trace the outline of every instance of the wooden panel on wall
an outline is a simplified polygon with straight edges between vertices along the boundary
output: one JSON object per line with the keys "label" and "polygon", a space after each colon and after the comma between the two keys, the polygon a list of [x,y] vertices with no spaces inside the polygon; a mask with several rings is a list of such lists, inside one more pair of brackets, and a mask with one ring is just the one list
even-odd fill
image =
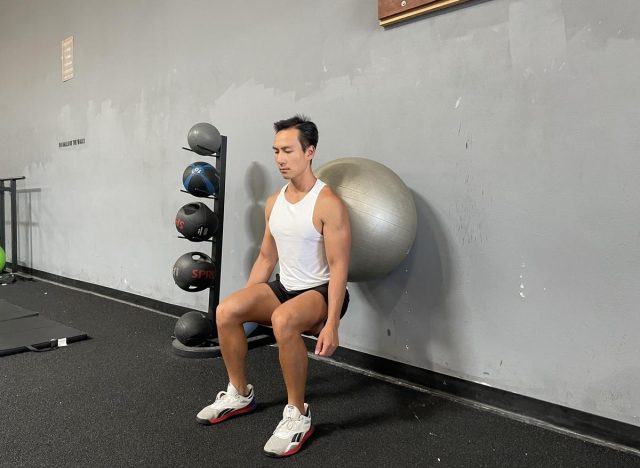
{"label": "wooden panel on wall", "polygon": [[387,26],[421,15],[429,13],[458,4],[462,3],[469,0],[378,0],[378,12],[379,22],[381,26]]}

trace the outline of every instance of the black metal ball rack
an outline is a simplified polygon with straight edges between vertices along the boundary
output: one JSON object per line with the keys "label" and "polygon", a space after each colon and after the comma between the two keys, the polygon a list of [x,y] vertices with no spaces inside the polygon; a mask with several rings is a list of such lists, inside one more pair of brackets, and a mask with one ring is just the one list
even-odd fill
{"label": "black metal ball rack", "polygon": [[[212,324],[213,334],[208,337],[204,343],[198,346],[187,346],[174,338],[172,342],[174,353],[184,357],[197,358],[213,358],[221,356],[220,346],[217,336],[215,313],[220,300],[220,289],[224,216],[227,146],[227,137],[222,135],[220,148],[214,151],[207,148],[199,147],[203,154],[194,151],[190,148],[182,147],[182,149],[202,156],[215,157],[215,168],[219,176],[219,186],[216,195],[208,197],[197,197],[212,199],[214,203],[214,209],[219,221],[217,230],[211,240],[202,242],[210,242],[212,246],[211,255],[215,268],[215,274],[213,285],[209,288],[208,317]],[[251,336],[246,338],[250,349],[275,342],[270,329],[258,326]],[[180,192],[189,193],[185,189]]]}
{"label": "black metal ball rack", "polygon": [[[15,281],[15,275],[19,270],[18,259],[17,220],[17,181],[26,179],[24,177],[0,178],[0,247],[4,250],[6,255],[5,240],[5,192],[10,192],[11,226],[12,255],[11,266],[11,272],[5,272],[4,269],[0,269],[0,284],[6,284]],[[9,187],[6,186],[6,182],[9,182]]]}

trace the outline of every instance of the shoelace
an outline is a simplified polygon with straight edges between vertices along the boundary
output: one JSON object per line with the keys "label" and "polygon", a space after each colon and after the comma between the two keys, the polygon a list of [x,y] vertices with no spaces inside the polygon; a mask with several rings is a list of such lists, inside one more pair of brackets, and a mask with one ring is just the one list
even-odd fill
{"label": "shoelace", "polygon": [[217,394],[216,399],[213,404],[211,404],[211,407],[214,407],[219,404],[224,402],[225,400],[230,399],[234,399],[234,397],[230,395],[225,391],[221,391]]}
{"label": "shoelace", "polygon": [[294,428],[294,424],[300,419],[296,419],[291,415],[286,415],[280,422],[276,428],[274,432],[274,434],[278,432],[284,427],[289,431],[290,431]]}
{"label": "shoelace", "polygon": [[294,424],[296,420],[290,417],[288,417],[281,420],[281,421],[278,425],[275,432],[277,432],[282,428],[283,428],[285,425],[288,430],[292,430],[294,426]]}

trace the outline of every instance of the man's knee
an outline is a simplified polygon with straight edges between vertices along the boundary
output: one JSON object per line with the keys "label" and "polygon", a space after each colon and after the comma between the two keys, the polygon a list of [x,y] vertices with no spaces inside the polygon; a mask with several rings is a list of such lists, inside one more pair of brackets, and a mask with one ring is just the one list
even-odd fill
{"label": "man's knee", "polygon": [[219,304],[216,309],[216,323],[218,327],[223,327],[227,325],[234,325],[238,323],[242,323],[243,321],[241,310],[242,310],[240,306],[234,301],[225,300]]}
{"label": "man's knee", "polygon": [[292,334],[300,334],[301,332],[298,327],[294,318],[290,312],[283,308],[277,308],[272,315],[272,327],[276,338],[288,336]]}

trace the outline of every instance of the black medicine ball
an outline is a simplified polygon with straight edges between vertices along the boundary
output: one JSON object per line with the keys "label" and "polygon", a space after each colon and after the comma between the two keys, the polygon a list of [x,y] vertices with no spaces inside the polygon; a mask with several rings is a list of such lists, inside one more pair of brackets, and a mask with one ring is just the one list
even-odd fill
{"label": "black medicine ball", "polygon": [[183,174],[183,184],[186,191],[195,196],[200,197],[206,197],[214,195],[218,192],[219,184],[219,175],[215,168],[210,164],[205,162],[196,162],[189,165],[185,170]]}
{"label": "black medicine ball", "polygon": [[189,252],[179,257],[175,263],[173,269],[173,277],[175,282],[181,289],[191,292],[201,291],[212,286],[215,278],[215,265],[212,259],[206,254],[199,252]]}
{"label": "black medicine ball", "polygon": [[176,323],[174,330],[174,336],[179,342],[187,346],[197,346],[205,342],[206,339],[212,334],[213,328],[211,321],[208,318],[206,314],[198,311],[189,311],[180,317]]}
{"label": "black medicine ball", "polygon": [[175,219],[175,224],[178,231],[187,239],[193,241],[204,241],[212,237],[218,229],[219,224],[219,220],[216,214],[211,210],[202,202],[190,203],[182,207],[178,212]]}

